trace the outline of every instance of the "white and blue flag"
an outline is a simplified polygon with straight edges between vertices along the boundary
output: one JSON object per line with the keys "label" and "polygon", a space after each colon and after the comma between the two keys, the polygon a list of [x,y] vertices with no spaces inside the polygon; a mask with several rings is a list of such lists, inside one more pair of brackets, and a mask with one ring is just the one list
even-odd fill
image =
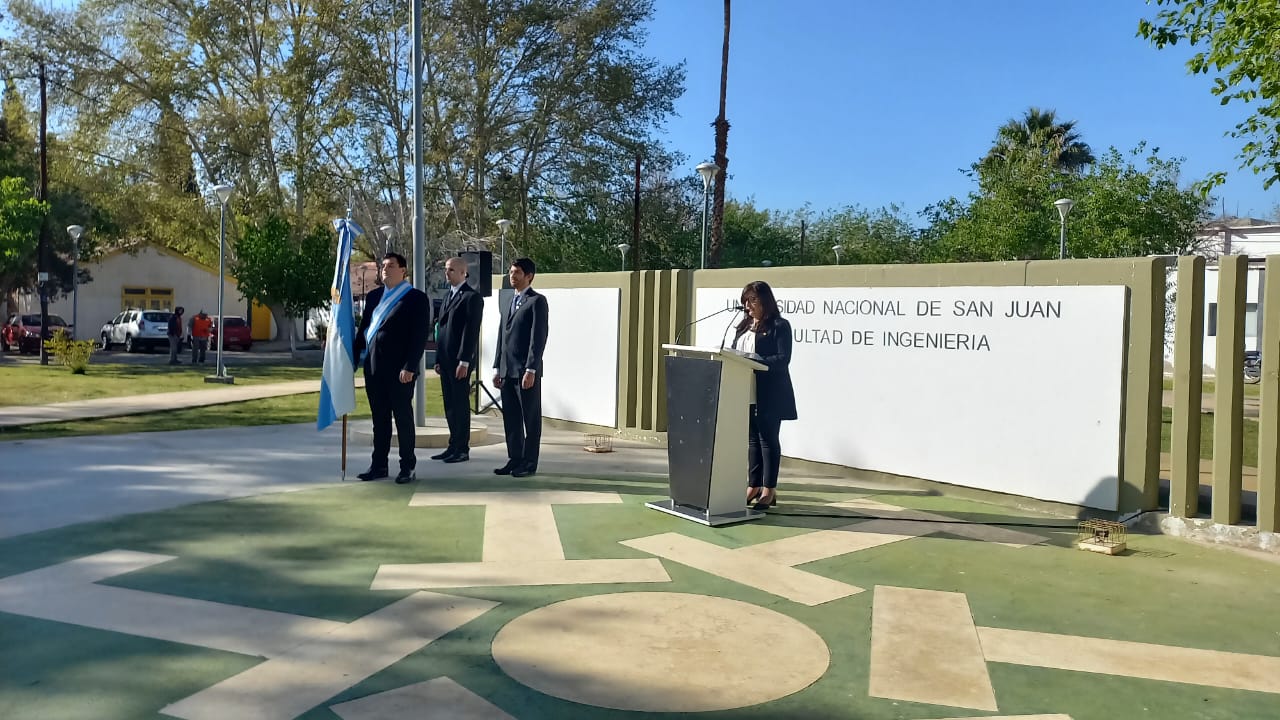
{"label": "white and blue flag", "polygon": [[339,233],[339,239],[333,284],[331,288],[331,307],[321,384],[320,400],[317,417],[317,429],[322,430],[339,418],[355,410],[355,366],[354,351],[355,323],[350,278],[350,258],[355,237],[364,231],[350,219],[340,218],[333,221],[335,228]]}

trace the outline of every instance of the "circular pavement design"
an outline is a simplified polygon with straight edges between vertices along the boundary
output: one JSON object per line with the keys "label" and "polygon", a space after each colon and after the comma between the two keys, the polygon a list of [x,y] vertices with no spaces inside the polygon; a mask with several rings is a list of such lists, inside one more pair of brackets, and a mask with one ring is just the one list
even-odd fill
{"label": "circular pavement design", "polygon": [[512,620],[498,632],[492,644],[493,657],[506,674],[528,687],[559,698],[598,707],[647,712],[695,712],[739,708],[771,701],[804,689],[823,675],[829,664],[829,650],[819,635],[802,623],[773,610],[730,599],[684,593],[636,592],[576,598],[542,607]]}

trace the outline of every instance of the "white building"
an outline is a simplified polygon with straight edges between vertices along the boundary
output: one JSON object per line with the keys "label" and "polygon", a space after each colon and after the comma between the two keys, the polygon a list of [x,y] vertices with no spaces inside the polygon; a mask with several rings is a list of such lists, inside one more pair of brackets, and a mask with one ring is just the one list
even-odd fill
{"label": "white building", "polygon": [[[1263,266],[1266,256],[1280,253],[1280,224],[1241,219],[1229,219],[1225,222],[1217,221],[1207,226],[1201,238],[1213,251],[1208,257],[1205,278],[1205,336],[1203,352],[1203,366],[1207,372],[1213,372],[1216,361],[1218,274],[1217,258],[1226,254],[1246,255],[1251,259],[1247,271],[1245,329],[1245,351],[1256,350],[1261,330],[1261,318],[1257,312],[1266,281]],[[1172,363],[1172,321],[1167,326],[1168,337],[1165,345],[1166,361]],[[1176,264],[1170,264],[1170,289],[1176,289]]]}
{"label": "white building", "polygon": [[[96,339],[100,328],[124,309],[137,308],[170,310],[183,305],[189,318],[203,308],[210,316],[217,313],[218,268],[211,268],[175,252],[144,244],[126,250],[120,249],[108,252],[96,262],[83,264],[90,272],[93,281],[79,285],[77,301],[70,295],[50,299],[48,312],[62,316],[66,322],[78,324],[75,334],[78,339]],[[224,314],[249,317],[248,303],[241,297],[234,278],[226,277],[224,283]],[[276,329],[266,309],[254,309],[254,339],[269,339],[275,337]],[[10,312],[39,313],[39,295],[19,294],[17,307]],[[265,321],[269,335],[265,337],[261,326]]]}

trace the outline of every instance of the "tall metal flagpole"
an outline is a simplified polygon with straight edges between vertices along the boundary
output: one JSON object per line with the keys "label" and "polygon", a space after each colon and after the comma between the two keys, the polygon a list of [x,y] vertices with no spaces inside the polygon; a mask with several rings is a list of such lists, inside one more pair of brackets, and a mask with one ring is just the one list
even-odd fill
{"label": "tall metal flagpole", "polygon": [[[413,0],[411,21],[413,25],[412,66],[414,130],[414,178],[413,191],[415,211],[413,221],[413,282],[416,289],[426,292],[425,221],[423,187],[424,183],[423,162],[423,124],[424,116],[422,102],[423,39],[422,34],[422,0]],[[425,355],[419,359],[419,368],[416,384],[415,421],[418,427],[426,426],[425,404]],[[427,303],[428,313],[431,313],[431,304]],[[432,322],[429,316],[427,322]]]}
{"label": "tall metal flagpole", "polygon": [[[347,462],[348,420],[348,414],[344,413],[342,417],[341,460],[341,480],[345,482]],[[353,192],[349,187],[348,194],[348,205],[346,215],[346,220],[352,221]],[[329,320],[331,326],[336,322],[336,318],[331,316]],[[351,308],[338,308],[345,312],[351,312]],[[349,269],[350,263],[349,256],[345,261]],[[341,250],[341,231],[340,233],[339,247]],[[349,278],[347,283],[349,286]],[[354,383],[354,375],[352,379]]]}

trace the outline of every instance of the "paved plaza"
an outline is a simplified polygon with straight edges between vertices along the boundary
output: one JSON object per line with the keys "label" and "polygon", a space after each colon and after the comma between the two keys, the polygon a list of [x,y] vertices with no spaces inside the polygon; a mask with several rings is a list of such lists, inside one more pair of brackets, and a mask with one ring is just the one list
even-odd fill
{"label": "paved plaza", "polygon": [[476,447],[468,464],[421,462],[416,484],[355,483],[367,449],[353,444],[347,482],[340,477],[337,428],[276,426],[0,442],[0,716],[6,720],[178,718],[203,719],[615,718],[676,716],[771,718],[1267,718],[1280,706],[1280,563],[1160,536],[1130,536],[1130,554],[1112,558],[1073,549],[1075,521],[932,492],[784,469],[779,504],[763,521],[712,529],[649,509],[643,503],[665,496],[665,449],[619,440],[613,453],[584,453],[581,433],[550,430],[538,476],[521,480],[491,474],[505,459],[501,444]]}

